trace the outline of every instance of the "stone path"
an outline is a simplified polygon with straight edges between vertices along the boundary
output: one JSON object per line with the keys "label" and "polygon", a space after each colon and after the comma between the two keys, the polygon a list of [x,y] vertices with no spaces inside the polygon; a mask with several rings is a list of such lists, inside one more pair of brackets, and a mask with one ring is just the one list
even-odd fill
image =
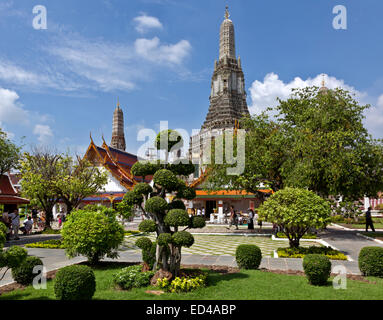
{"label": "stone path", "polygon": [[[200,235],[194,234],[195,243],[189,248],[182,248],[182,252],[186,254],[197,254],[218,256],[216,255],[225,256],[234,256],[237,246],[241,244],[253,244],[258,246],[261,250],[263,256],[273,256],[273,251],[280,247],[288,247],[289,245],[287,241],[281,240],[273,240],[269,237],[265,236],[249,236],[245,235],[240,236],[234,235],[233,236],[227,235]],[[130,236],[125,239],[122,250],[132,250],[136,252],[142,252],[139,248],[135,246],[135,243],[140,236]],[[310,242],[302,240],[300,243],[303,248],[320,244],[314,242]],[[148,236],[153,242],[155,239],[155,234],[151,234]]]}

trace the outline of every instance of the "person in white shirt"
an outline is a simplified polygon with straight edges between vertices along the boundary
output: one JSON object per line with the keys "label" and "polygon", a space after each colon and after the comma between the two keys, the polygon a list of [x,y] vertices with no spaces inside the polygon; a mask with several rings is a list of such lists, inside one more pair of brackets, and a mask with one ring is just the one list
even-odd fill
{"label": "person in white shirt", "polygon": [[202,216],[205,217],[205,208],[202,208]]}
{"label": "person in white shirt", "polygon": [[15,209],[10,215],[11,222],[13,235],[14,239],[15,240],[19,240],[19,236],[18,236],[20,224],[20,217],[17,209]]}
{"label": "person in white shirt", "polygon": [[197,216],[201,216],[201,210],[199,207],[197,210]]}
{"label": "person in white shirt", "polygon": [[26,234],[30,234],[32,230],[33,225],[33,221],[31,217],[30,216],[24,221],[24,225],[26,233]]}

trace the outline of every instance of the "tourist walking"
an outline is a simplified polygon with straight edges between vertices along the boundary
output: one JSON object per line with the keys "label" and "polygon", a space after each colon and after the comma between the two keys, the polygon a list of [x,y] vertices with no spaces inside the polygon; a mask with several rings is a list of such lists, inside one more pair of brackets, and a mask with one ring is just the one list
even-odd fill
{"label": "tourist walking", "polygon": [[38,228],[38,212],[35,206],[32,210],[32,216],[33,224],[33,228],[36,229]]}
{"label": "tourist walking", "polygon": [[235,211],[233,206],[231,204],[230,209],[230,221],[229,228],[227,229],[231,229],[232,225],[235,225],[236,226],[236,230],[238,230],[238,222],[237,213]]}
{"label": "tourist walking", "polygon": [[249,208],[249,212],[248,215],[249,213],[248,229],[253,230],[254,228],[254,213],[253,209]]}
{"label": "tourist walking", "polygon": [[18,236],[20,224],[20,218],[19,213],[17,209],[15,209],[10,215],[11,223],[12,227],[12,231],[14,240],[19,240],[19,236]]}
{"label": "tourist walking", "polygon": [[368,211],[367,209],[365,216],[366,220],[366,232],[368,232],[368,227],[370,227],[374,233],[375,231],[371,215],[371,207],[368,207]]}

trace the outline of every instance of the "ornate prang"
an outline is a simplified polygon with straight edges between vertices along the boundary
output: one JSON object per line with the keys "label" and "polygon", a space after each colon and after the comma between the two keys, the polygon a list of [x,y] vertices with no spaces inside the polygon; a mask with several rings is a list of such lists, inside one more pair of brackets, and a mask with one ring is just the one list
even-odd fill
{"label": "ornate prang", "polygon": [[120,104],[118,100],[117,105],[117,106],[114,112],[113,119],[113,126],[111,143],[111,147],[114,148],[124,151],[125,151],[126,147],[124,135],[124,122],[122,109],[120,108]]}

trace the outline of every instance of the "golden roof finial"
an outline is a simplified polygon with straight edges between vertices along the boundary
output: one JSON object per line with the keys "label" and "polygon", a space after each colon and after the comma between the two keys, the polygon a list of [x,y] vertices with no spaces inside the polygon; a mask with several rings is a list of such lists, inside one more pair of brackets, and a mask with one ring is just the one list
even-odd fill
{"label": "golden roof finial", "polygon": [[230,15],[228,9],[228,5],[226,5],[225,15],[225,19],[229,19]]}
{"label": "golden roof finial", "polygon": [[117,107],[120,107],[119,98],[117,98]]}

